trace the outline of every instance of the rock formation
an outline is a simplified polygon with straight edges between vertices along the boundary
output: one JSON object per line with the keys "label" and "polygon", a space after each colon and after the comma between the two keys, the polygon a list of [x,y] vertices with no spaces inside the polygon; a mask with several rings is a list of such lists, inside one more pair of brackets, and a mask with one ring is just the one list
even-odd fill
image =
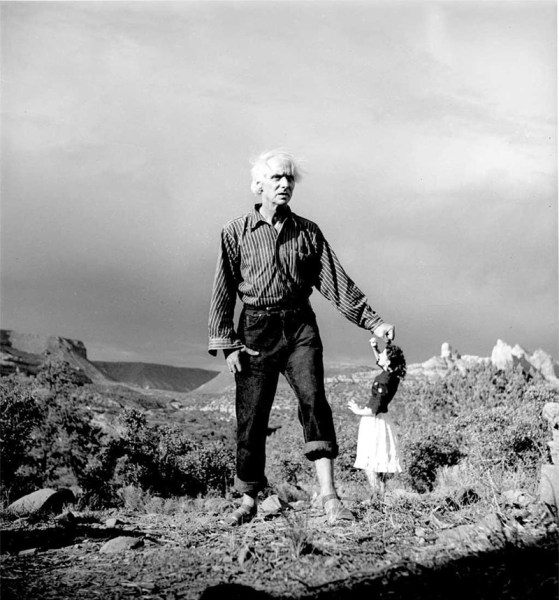
{"label": "rock formation", "polygon": [[27,374],[36,374],[46,362],[46,360],[67,362],[74,370],[81,373],[93,382],[103,382],[108,379],[88,360],[86,348],[81,341],[54,336],[43,336],[34,334],[22,333],[10,330],[0,330],[0,373],[3,375],[18,371]]}
{"label": "rock formation", "polygon": [[447,341],[441,345],[441,354],[422,363],[408,364],[408,376],[431,379],[438,377],[443,377],[452,370],[457,370],[462,373],[477,364],[491,364],[499,369],[514,368],[520,367],[526,375],[534,376],[538,374],[551,383],[559,385],[559,363],[555,362],[551,356],[540,349],[531,354],[519,345],[511,346],[499,339],[493,349],[489,358],[470,355],[462,355],[451,346]]}
{"label": "rock formation", "polygon": [[536,350],[533,354],[529,354],[524,348],[517,344],[513,348],[499,339],[492,351],[491,357],[491,361],[494,366],[500,369],[504,369],[508,367],[520,367],[526,375],[531,375],[540,374],[548,381],[555,383],[559,383],[559,364],[553,361],[552,357],[540,349]]}
{"label": "rock formation", "polygon": [[453,361],[461,358],[459,353],[454,350],[448,342],[444,342],[441,346],[441,358],[447,360],[451,360]]}
{"label": "rock formation", "polygon": [[504,369],[508,367],[515,367],[520,366],[524,372],[528,374],[532,370],[532,366],[529,361],[527,352],[519,345],[517,343],[513,348],[498,338],[497,342],[492,351],[491,357],[491,361],[494,366],[500,369]]}

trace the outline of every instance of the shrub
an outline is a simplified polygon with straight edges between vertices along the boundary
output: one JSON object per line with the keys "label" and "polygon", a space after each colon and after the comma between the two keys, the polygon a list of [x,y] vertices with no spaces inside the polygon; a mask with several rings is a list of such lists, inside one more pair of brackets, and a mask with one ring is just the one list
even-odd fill
{"label": "shrub", "polygon": [[407,466],[407,473],[412,488],[420,493],[432,491],[437,477],[437,473],[440,468],[456,465],[463,456],[460,447],[460,440],[447,433],[436,431],[429,434],[423,439],[411,443],[405,446],[403,451],[404,461]]}
{"label": "shrub", "polygon": [[[93,423],[91,415],[83,406],[83,398],[78,395],[77,388],[83,386],[87,379],[84,375],[71,367],[67,362],[48,360],[38,375],[35,383],[37,400],[42,416],[36,432],[37,445],[33,453],[37,469],[44,483],[48,485],[60,484],[71,485],[77,483],[82,486],[87,476],[88,469],[106,441],[106,437],[101,428]],[[36,384],[47,386],[47,393]]]}
{"label": "shrub", "polygon": [[40,377],[36,380],[23,377],[7,377],[0,380],[1,401],[2,473],[2,487],[4,495],[13,498],[45,485],[82,485],[89,466],[104,443],[104,436],[101,430],[92,423],[90,417],[74,397],[75,384],[64,362],[50,365],[47,391],[42,387]]}
{"label": "shrub", "polygon": [[213,493],[224,495],[232,485],[234,470],[234,458],[232,450],[228,448],[221,442],[211,442],[196,447],[181,458],[177,460],[177,467],[183,478],[186,493],[190,495],[205,495]]}
{"label": "shrub", "polygon": [[527,403],[521,408],[506,405],[486,408],[476,408],[466,415],[457,420],[456,425],[468,442],[467,450],[471,460],[479,464],[484,463],[501,464],[504,468],[513,469],[519,466],[525,466],[535,469],[541,461],[546,449],[546,426],[541,416],[541,411],[533,404]]}
{"label": "shrub", "polygon": [[56,482],[71,484],[77,482],[80,486],[87,468],[105,442],[105,436],[102,430],[91,421],[91,417],[78,403],[75,397],[69,394],[63,394],[59,392],[55,395],[50,395],[39,401],[39,406],[42,413],[42,417],[38,427],[37,437],[38,443],[34,452],[36,467],[41,473],[45,483],[50,485]]}
{"label": "shrub", "polygon": [[[217,493],[224,494],[232,484],[234,465],[233,449],[222,441],[210,442],[204,444],[191,440],[180,428],[148,424],[146,414],[134,409],[125,409],[119,420],[120,426],[120,437],[111,441],[99,458],[98,465],[88,473],[89,478],[87,491],[88,497],[99,502],[116,501],[116,492],[119,488],[130,486],[165,497]],[[95,489],[102,479],[108,484],[106,497],[102,498],[96,494]]]}
{"label": "shrub", "polygon": [[37,382],[45,386],[50,390],[56,393],[62,392],[78,386],[82,386],[87,383],[91,383],[91,380],[81,371],[74,368],[66,361],[55,359],[49,357],[40,368],[37,374]]}
{"label": "shrub", "polygon": [[31,452],[36,443],[32,435],[33,431],[41,421],[41,412],[28,386],[15,376],[11,376],[0,379],[0,432],[2,471],[2,477],[1,486],[3,495],[9,498],[28,492],[29,483],[21,472],[24,468],[32,465]]}

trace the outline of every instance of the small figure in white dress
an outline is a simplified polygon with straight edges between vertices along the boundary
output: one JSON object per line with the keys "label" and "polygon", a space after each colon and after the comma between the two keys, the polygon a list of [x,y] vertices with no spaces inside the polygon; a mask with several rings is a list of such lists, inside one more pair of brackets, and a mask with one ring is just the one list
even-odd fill
{"label": "small figure in white dress", "polygon": [[348,402],[348,408],[355,414],[361,416],[357,445],[357,454],[354,467],[364,470],[372,490],[372,499],[378,494],[382,498],[385,492],[386,482],[390,474],[398,473],[402,471],[400,464],[398,446],[394,428],[394,422],[387,413],[389,404],[395,395],[400,382],[406,375],[406,362],[402,350],[397,346],[388,342],[384,350],[379,352],[378,343],[375,338],[371,338],[370,342],[377,365],[383,370],[373,381],[370,400],[367,406],[362,408],[353,399]]}

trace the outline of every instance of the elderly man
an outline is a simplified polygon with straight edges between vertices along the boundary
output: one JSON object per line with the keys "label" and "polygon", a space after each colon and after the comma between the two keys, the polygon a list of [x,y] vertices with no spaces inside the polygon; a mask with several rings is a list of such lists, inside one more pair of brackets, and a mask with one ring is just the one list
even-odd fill
{"label": "elderly man", "polygon": [[[348,320],[382,338],[394,339],[394,327],[384,322],[369,305],[364,295],[347,275],[316,224],[292,212],[289,206],[296,183],[302,176],[295,158],[284,151],[272,151],[260,155],[253,164],[251,189],[260,200],[250,212],[227,223],[223,228],[209,315],[209,351],[214,355],[223,349],[230,372],[234,374],[236,383],[237,448],[235,488],[244,495],[241,504],[225,521],[232,526],[250,521],[257,512],[256,497],[267,484],[265,473],[265,448],[268,422],[280,372],[286,377],[298,400],[298,415],[303,428],[305,456],[315,464],[323,507],[330,523],[354,519],[353,515],[340,501],[334,485],[333,462],[338,452],[331,410],[326,398],[324,384],[323,350],[315,315],[308,300],[314,287],[331,302]],[[234,310],[237,295],[243,304],[237,331],[234,327]]]}

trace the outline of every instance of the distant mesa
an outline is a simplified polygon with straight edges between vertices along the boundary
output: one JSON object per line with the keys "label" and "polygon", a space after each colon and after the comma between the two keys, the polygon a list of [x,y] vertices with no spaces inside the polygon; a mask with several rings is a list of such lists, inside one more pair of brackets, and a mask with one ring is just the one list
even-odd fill
{"label": "distant mesa", "polygon": [[54,336],[43,336],[35,334],[17,332],[10,330],[0,330],[0,374],[4,375],[14,372],[20,372],[33,375],[37,374],[47,360],[67,362],[71,367],[83,374],[93,382],[105,382],[106,378],[93,363],[88,360],[86,348],[81,341]]}
{"label": "distant mesa", "polygon": [[86,346],[80,341],[54,336],[44,336],[7,330],[0,330],[0,375],[7,375],[11,373],[19,372],[29,375],[36,375],[47,360],[66,362],[89,381],[96,383],[120,383],[144,389],[154,389],[179,392],[190,392],[217,376],[219,372],[203,369],[143,363],[92,361],[88,360]]}

